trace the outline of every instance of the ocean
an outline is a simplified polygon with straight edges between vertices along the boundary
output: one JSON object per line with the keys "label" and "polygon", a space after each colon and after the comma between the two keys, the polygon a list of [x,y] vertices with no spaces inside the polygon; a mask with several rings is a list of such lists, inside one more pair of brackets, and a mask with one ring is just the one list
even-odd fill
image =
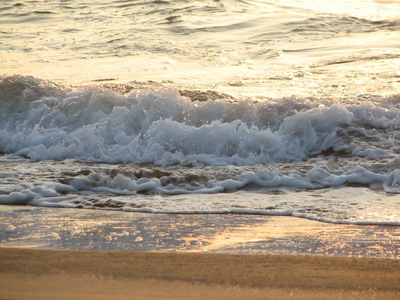
{"label": "ocean", "polygon": [[218,214],[291,216],[338,224],[400,225],[400,2],[379,0],[335,1],[300,0],[272,1],[207,0],[203,1],[175,0],[133,1],[71,0],[27,1],[3,0],[0,5],[0,195],[0,204],[62,208],[75,208],[168,214]]}

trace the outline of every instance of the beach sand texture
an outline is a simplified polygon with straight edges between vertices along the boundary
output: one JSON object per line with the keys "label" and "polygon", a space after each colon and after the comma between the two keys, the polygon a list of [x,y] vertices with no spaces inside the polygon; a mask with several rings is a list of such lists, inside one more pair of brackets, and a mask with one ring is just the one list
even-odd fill
{"label": "beach sand texture", "polygon": [[400,295],[400,260],[336,257],[264,255],[247,255],[183,253],[134,252],[114,251],[71,251],[0,248],[0,299],[7,299],[232,299],[398,299]]}
{"label": "beach sand texture", "polygon": [[221,215],[174,215],[131,213],[114,211],[83,210],[8,206],[0,206],[0,216],[6,226],[0,227],[0,299],[396,299],[400,297],[400,261],[398,257],[398,235],[396,226],[355,226],[323,223],[305,219],[288,217]]}

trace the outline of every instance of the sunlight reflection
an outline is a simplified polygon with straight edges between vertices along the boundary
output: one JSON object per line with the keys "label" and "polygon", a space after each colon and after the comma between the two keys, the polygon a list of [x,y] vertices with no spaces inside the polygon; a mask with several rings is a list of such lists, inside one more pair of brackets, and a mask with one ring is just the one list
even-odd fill
{"label": "sunlight reflection", "polygon": [[59,209],[28,207],[0,206],[0,212],[3,222],[0,226],[0,247],[13,247],[63,249],[152,251],[170,251],[267,254],[308,254],[377,257],[400,257],[398,245],[399,237],[396,226],[366,226],[330,224],[290,217],[271,217],[251,215],[211,215],[203,214],[195,215],[131,213],[105,210],[71,209]]}
{"label": "sunlight reflection", "polygon": [[[282,0],[278,2],[283,6],[294,7],[332,14],[343,14],[359,18],[363,18],[371,20],[389,20],[397,18],[400,16],[400,10],[393,9],[393,7],[396,3],[395,1],[375,0],[354,1],[344,0],[335,1],[327,0],[300,0],[282,1]],[[257,1],[258,5],[264,1]]]}

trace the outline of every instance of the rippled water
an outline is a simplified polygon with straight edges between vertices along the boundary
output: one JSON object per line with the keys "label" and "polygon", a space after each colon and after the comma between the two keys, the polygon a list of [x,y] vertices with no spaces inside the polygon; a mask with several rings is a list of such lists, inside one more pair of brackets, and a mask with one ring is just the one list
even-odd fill
{"label": "rippled water", "polygon": [[3,72],[30,74],[41,78],[78,84],[108,80],[126,83],[130,80],[143,81],[156,81],[192,89],[212,89],[241,97],[278,97],[296,94],[304,95],[345,96],[361,93],[396,94],[399,86],[399,54],[400,4],[396,2],[360,0],[356,1],[287,1],[69,1],[28,1],[20,2],[7,0],[2,2],[0,10],[1,54]]}
{"label": "rippled water", "polygon": [[387,1],[251,1],[6,1],[0,5],[0,69],[3,74],[0,83],[0,146],[1,158],[0,181],[0,203],[7,204],[110,209],[166,213],[224,213],[290,215],[330,222],[365,224],[400,224],[399,125],[400,52],[399,47],[400,3]]}

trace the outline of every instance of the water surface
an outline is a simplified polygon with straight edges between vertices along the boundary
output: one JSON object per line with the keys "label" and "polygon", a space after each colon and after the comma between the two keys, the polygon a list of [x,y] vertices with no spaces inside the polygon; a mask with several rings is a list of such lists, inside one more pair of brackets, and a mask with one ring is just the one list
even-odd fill
{"label": "water surface", "polygon": [[388,1],[254,1],[30,1],[21,2],[5,0],[0,5],[0,108],[0,204],[105,209],[175,214],[181,213],[222,214],[260,214],[294,216],[334,223],[400,225],[399,117],[400,53],[399,49],[400,3]]}

